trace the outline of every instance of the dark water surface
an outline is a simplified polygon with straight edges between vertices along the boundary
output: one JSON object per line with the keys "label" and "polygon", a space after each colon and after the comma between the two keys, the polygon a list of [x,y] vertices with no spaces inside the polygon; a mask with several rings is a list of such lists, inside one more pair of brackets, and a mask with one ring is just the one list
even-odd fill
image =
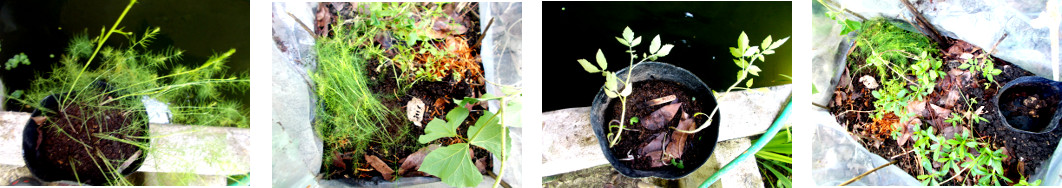
{"label": "dark water surface", "polygon": [[[0,64],[17,53],[24,52],[29,58],[33,65],[10,70],[0,69],[0,77],[9,92],[19,89],[27,89],[31,79],[38,75],[48,74],[52,65],[56,64],[73,36],[87,32],[90,37],[98,36],[102,28],[110,28],[129,2],[125,0],[86,1],[45,0],[0,0]],[[227,65],[232,73],[249,73],[249,0],[147,0],[137,2],[118,26],[141,37],[148,28],[161,27],[160,35],[149,45],[149,50],[156,51],[163,50],[171,46],[185,51],[184,56],[178,63],[188,66],[196,66],[207,60],[211,56],[234,48],[237,52],[228,59]],[[113,35],[108,42],[108,46],[125,46],[129,44],[128,40],[120,35]],[[249,92],[223,94],[227,97],[239,99],[247,106],[249,99]],[[9,101],[9,110],[19,110]]]}
{"label": "dark water surface", "polygon": [[[776,40],[792,34],[791,2],[543,2],[543,110],[548,111],[566,108],[590,106],[593,98],[603,84],[604,78],[599,74],[587,74],[575,60],[583,58],[593,61],[598,49],[602,49],[609,63],[609,71],[616,71],[627,67],[629,59],[626,53],[627,47],[617,42],[615,37],[620,36],[625,26],[629,26],[637,36],[642,36],[642,43],[634,49],[640,54],[646,51],[653,37],[660,34],[662,43],[676,45],[669,55],[657,60],[684,68],[694,73],[711,88],[717,91],[724,90],[735,81],[738,68],[733,62],[728,48],[736,45],[739,34],[744,30],[749,37],[751,45],[759,45],[768,34]],[[792,45],[791,40],[777,49],[777,53],[766,57],[766,62],[755,62],[763,71],[755,79],[753,88],[789,84],[790,80],[778,74],[792,75]]]}

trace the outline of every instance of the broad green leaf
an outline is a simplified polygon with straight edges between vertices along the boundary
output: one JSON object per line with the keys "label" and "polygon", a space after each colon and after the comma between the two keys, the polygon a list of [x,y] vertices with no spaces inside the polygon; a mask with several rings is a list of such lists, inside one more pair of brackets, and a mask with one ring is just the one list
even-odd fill
{"label": "broad green leaf", "polygon": [[625,39],[618,37],[615,38],[619,41],[619,42],[625,46],[631,46]]}
{"label": "broad green leaf", "polygon": [[632,30],[628,27],[625,27],[625,28],[622,34],[623,38],[628,41],[633,41],[634,37],[634,34]]}
{"label": "broad green leaf", "polygon": [[781,39],[772,43],[770,48],[767,49],[769,50],[773,50],[779,47],[786,42],[790,38],[788,37]]}
{"label": "broad green leaf", "polygon": [[649,51],[650,49],[650,54],[657,54],[661,46],[660,37],[661,36],[657,35],[651,40]]}
{"label": "broad green leaf", "polygon": [[607,70],[607,63],[604,55],[601,49],[599,49],[598,53],[597,51],[596,59],[599,66],[600,66],[601,70]]}
{"label": "broad green leaf", "polygon": [[468,143],[459,143],[439,148],[431,152],[425,156],[422,164],[418,170],[438,177],[445,183],[450,186],[459,187],[472,187],[477,185],[483,181],[483,177],[471,160],[469,153],[470,149]]}
{"label": "broad green leaf", "polygon": [[[502,127],[499,123],[499,117],[488,111],[484,111],[484,113],[468,131],[467,136],[470,144],[481,147],[496,155],[501,155],[505,154],[501,151],[502,137],[503,131]],[[506,148],[511,148],[507,146]]]}
{"label": "broad green leaf", "polygon": [[768,37],[764,39],[760,46],[761,48],[761,50],[768,50],[772,41],[772,37],[769,35]]}
{"label": "broad green leaf", "polygon": [[659,57],[662,57],[668,55],[671,50],[674,46],[670,44],[665,44],[655,55]]}
{"label": "broad green leaf", "polygon": [[643,39],[639,36],[640,37],[635,38],[631,44],[631,45],[629,46],[634,47],[640,44],[641,43],[641,39]]}
{"label": "broad green leaf", "polygon": [[445,121],[438,118],[435,118],[428,123],[425,127],[425,134],[420,136],[418,139],[418,142],[424,144],[431,142],[439,138],[450,137],[454,137],[458,135],[456,132],[456,126],[453,126]]}
{"label": "broad green leaf", "polygon": [[757,74],[762,71],[759,67],[755,65],[750,65],[748,69],[748,72],[756,76],[760,76]]}
{"label": "broad green leaf", "polygon": [[584,69],[585,70],[590,73],[596,73],[602,71],[599,69],[595,66],[591,64],[588,60],[584,59],[579,59],[577,60]]}
{"label": "broad green leaf", "polygon": [[456,130],[457,126],[464,122],[464,121],[467,117],[469,113],[469,110],[463,107],[458,106],[460,107],[456,107],[447,113],[446,118],[446,119],[449,124],[453,124],[453,129],[449,130],[454,133],[455,136],[456,134]]}
{"label": "broad green leaf", "polygon": [[513,100],[507,100],[508,105],[504,109],[502,113],[504,116],[505,126],[514,127],[521,127],[521,117],[522,104],[518,98]]}

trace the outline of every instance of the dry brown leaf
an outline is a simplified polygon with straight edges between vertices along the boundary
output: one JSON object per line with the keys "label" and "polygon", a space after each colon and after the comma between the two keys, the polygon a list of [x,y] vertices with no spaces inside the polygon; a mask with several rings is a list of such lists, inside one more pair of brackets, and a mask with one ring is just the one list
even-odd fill
{"label": "dry brown leaf", "polygon": [[31,117],[32,120],[38,125],[42,125],[47,118],[46,116],[38,116],[36,117]]}
{"label": "dry brown leaf", "polygon": [[426,147],[422,148],[410,155],[403,159],[400,166],[398,170],[398,174],[402,176],[428,176],[425,173],[418,171],[419,168],[422,163],[424,158],[427,154],[442,146],[439,144],[433,144]]}
{"label": "dry brown leaf", "polygon": [[[671,157],[678,158],[682,156],[684,152],[686,140],[689,136],[689,134],[677,131],[674,131],[671,136],[670,140],[665,150],[667,154]],[[679,123],[677,130],[684,130],[689,131],[694,130],[696,126],[695,119],[689,117],[687,113],[683,113],[682,119]]]}
{"label": "dry brown leaf", "polygon": [[377,171],[381,173],[385,180],[393,180],[392,176],[393,176],[394,172],[386,163],[377,157],[372,155],[364,155],[366,161]]}
{"label": "dry brown leaf", "polygon": [[649,118],[645,119],[643,126],[650,130],[656,130],[660,128],[665,127],[667,123],[671,121],[677,113],[678,109],[681,107],[682,103],[676,103],[674,104],[667,105],[655,111],[651,114]]}
{"label": "dry brown leaf", "polygon": [[663,151],[664,140],[667,136],[663,133],[658,133],[652,136],[653,139],[648,142],[644,143],[638,153],[640,155],[647,155],[653,152],[659,151]]}

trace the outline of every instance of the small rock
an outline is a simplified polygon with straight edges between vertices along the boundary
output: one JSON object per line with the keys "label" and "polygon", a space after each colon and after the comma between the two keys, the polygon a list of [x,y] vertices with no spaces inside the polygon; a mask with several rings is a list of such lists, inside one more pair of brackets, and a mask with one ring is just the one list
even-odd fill
{"label": "small rock", "polygon": [[420,127],[422,126],[421,121],[423,117],[425,106],[424,102],[418,98],[414,97],[406,104],[406,111],[407,119],[413,122],[416,126]]}
{"label": "small rock", "polygon": [[864,75],[858,80],[868,89],[875,89],[879,87],[878,82],[877,84],[876,79],[869,75]]}

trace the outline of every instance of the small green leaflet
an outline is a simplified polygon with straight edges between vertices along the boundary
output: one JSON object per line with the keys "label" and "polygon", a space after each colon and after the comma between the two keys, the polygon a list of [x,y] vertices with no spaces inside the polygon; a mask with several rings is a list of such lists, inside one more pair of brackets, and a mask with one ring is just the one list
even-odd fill
{"label": "small green leaflet", "polygon": [[597,62],[601,69],[602,70],[607,70],[607,63],[604,55],[601,49],[599,49],[597,53],[596,58]]}
{"label": "small green leaflet", "polygon": [[577,60],[584,69],[585,70],[590,73],[596,73],[602,71],[596,67],[589,62],[588,60],[584,59],[579,59]]}
{"label": "small green leaflet", "polygon": [[468,143],[458,143],[448,146],[439,148],[426,155],[421,166],[418,170],[441,178],[443,182],[450,186],[459,187],[472,187],[478,185],[484,179],[469,157],[470,149]]}

